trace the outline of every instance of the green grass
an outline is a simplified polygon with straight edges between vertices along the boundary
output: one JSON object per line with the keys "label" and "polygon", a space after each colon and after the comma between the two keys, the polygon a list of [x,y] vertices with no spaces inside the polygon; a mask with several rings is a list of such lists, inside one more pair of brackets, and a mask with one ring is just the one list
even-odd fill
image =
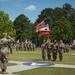
{"label": "green grass", "polygon": [[[20,61],[22,61],[29,62],[27,61],[32,62],[45,62],[57,64],[70,64],[75,65],[75,55],[72,55],[74,53],[75,54],[75,50],[72,50],[68,53],[64,53],[63,56],[63,60],[61,63],[59,59],[59,54],[57,59],[54,63],[54,61],[49,61],[48,62],[47,57],[45,61],[42,60],[41,55],[41,50],[42,49],[38,48],[34,51],[16,51],[14,48],[13,53],[14,54],[9,54],[9,60]],[[19,72],[15,72],[15,74],[24,75],[75,75],[75,69],[68,68],[64,68],[52,67],[38,67],[40,68],[36,68],[29,70],[21,71]],[[12,63],[8,63],[8,66],[12,66],[17,64]]]}
{"label": "green grass", "polygon": [[37,68],[29,70],[17,72],[14,74],[25,75],[75,75],[75,69],[63,68],[59,68],[47,67],[40,67],[38,68]]}
{"label": "green grass", "polygon": [[[56,61],[55,62],[53,61],[48,61],[46,57],[46,61],[43,61],[41,57],[41,50],[42,49],[38,48],[34,51],[15,51],[14,49],[13,54],[10,54],[9,57],[10,60],[22,61],[29,62],[27,61],[34,62],[46,62],[50,63],[63,64],[70,64],[75,65],[75,55],[72,55],[74,53],[75,54],[75,50],[72,50],[68,53],[64,53],[63,56],[63,60],[61,63],[59,60],[59,55]],[[40,68],[36,68],[29,70],[22,71],[18,72],[15,72],[15,74],[22,75],[75,75],[75,69],[68,68],[64,68],[52,67],[38,67]]]}
{"label": "green grass", "polygon": [[74,56],[70,54],[75,53],[75,50],[72,50],[68,53],[64,53],[63,56],[63,61],[61,63],[59,60],[59,55],[56,61],[55,62],[51,61],[48,61],[46,57],[46,61],[43,61],[41,57],[41,50],[42,49],[38,48],[34,51],[15,51],[14,49],[13,54],[10,54],[9,57],[10,60],[23,61],[27,62],[25,61],[35,62],[45,62],[52,63],[65,64],[74,64],[75,66],[75,54]]}
{"label": "green grass", "polygon": [[18,64],[11,63],[8,63],[8,66],[13,66]]}
{"label": "green grass", "polygon": [[24,61],[32,61],[41,60],[41,52],[38,48],[38,51],[36,48],[36,51],[15,51],[14,49],[13,54],[10,54],[9,56],[10,61],[11,60]]}
{"label": "green grass", "polygon": [[[18,64],[11,63],[8,63],[8,66],[13,66]],[[1,67],[1,62],[0,65]]]}

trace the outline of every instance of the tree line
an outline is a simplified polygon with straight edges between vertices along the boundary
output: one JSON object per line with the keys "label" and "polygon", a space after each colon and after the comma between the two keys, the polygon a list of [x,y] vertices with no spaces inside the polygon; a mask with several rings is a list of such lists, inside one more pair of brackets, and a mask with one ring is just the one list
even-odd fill
{"label": "tree line", "polygon": [[59,7],[53,8],[55,9],[51,8],[46,8],[42,10],[38,16],[38,17],[34,23],[31,23],[31,22],[28,17],[27,18],[24,14],[20,14],[18,17],[17,16],[13,22],[11,21],[8,14],[6,13],[3,12],[5,11],[0,10],[0,37],[2,37],[2,33],[5,32],[6,32],[10,35],[16,39],[14,40],[22,40],[20,41],[28,39],[35,41],[39,41],[39,42],[43,40],[43,39],[47,39],[48,37],[39,36],[39,35],[40,34],[35,32],[36,28],[36,25],[46,18],[48,19],[49,26],[51,33],[51,34],[50,38],[54,40],[56,39],[58,40],[62,40],[60,39],[65,40],[69,40],[73,39],[71,40],[75,39],[75,29],[74,31],[75,27],[75,8],[71,7],[73,6],[67,3],[65,3],[61,8]]}

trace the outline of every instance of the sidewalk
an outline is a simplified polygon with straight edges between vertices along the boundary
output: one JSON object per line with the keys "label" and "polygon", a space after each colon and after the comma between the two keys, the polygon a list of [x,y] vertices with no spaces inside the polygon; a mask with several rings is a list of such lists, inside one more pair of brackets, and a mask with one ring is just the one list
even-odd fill
{"label": "sidewalk", "polygon": [[[9,61],[9,63],[14,63],[18,65],[16,65],[7,67],[7,72],[9,72],[9,74],[0,74],[1,75],[16,75],[11,73],[16,72],[17,72],[25,70],[34,69],[32,68],[37,68],[39,66],[27,66],[22,64],[26,62],[14,61]],[[1,70],[0,69],[0,71],[1,71]]]}
{"label": "sidewalk", "polygon": [[[7,72],[9,72],[9,74],[6,74],[6,75],[14,75],[12,74],[13,72],[19,72],[19,71],[23,71],[23,70],[29,70],[29,69],[33,69],[33,68],[41,67],[42,66],[32,65],[33,66],[23,65],[23,63],[25,63],[25,62],[20,62],[20,61],[9,61],[9,63],[14,63],[18,65],[10,66],[7,68]],[[47,66],[47,67],[63,67],[63,68],[74,68],[75,69],[75,65],[57,64],[51,66]],[[3,75],[3,74],[0,74],[0,75]],[[27,62],[26,62],[27,63]]]}

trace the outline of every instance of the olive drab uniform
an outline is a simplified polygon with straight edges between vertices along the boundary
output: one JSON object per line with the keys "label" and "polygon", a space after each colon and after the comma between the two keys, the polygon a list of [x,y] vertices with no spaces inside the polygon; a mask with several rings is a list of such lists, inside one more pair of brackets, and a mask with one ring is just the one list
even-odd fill
{"label": "olive drab uniform", "polygon": [[8,43],[9,49],[10,50],[10,54],[14,53],[13,52],[13,45],[14,47],[13,42],[9,42],[11,43]]}
{"label": "olive drab uniform", "polygon": [[26,43],[24,41],[23,48],[24,46],[24,51],[26,51]]}
{"label": "olive drab uniform", "polygon": [[36,45],[34,43],[33,45],[33,51],[35,51],[35,49]]}
{"label": "olive drab uniform", "polygon": [[48,60],[51,60],[51,56],[53,43],[52,44],[50,40],[48,40],[47,43],[47,54]]}
{"label": "olive drab uniform", "polygon": [[21,42],[20,41],[19,50],[22,51],[23,51],[24,48],[23,47],[24,45],[23,44],[25,43]]}
{"label": "olive drab uniform", "polygon": [[30,47],[30,51],[33,51],[33,44],[31,42],[29,46]]}
{"label": "olive drab uniform", "polygon": [[28,43],[26,44],[27,48],[27,51],[31,50],[30,49],[30,44]]}
{"label": "olive drab uniform", "polygon": [[57,57],[58,45],[58,43],[56,42],[54,42],[53,47],[52,54],[53,52],[53,61],[56,61]]}
{"label": "olive drab uniform", "polygon": [[42,59],[45,60],[46,58],[46,42],[44,40],[41,46],[42,52]]}
{"label": "olive drab uniform", "polygon": [[60,61],[62,61],[64,48],[65,46],[63,42],[62,43],[62,39],[59,44],[59,50],[58,48],[59,57]]}
{"label": "olive drab uniform", "polygon": [[20,44],[18,40],[16,43],[16,51],[19,51],[19,46]]}
{"label": "olive drab uniform", "polygon": [[69,44],[65,44],[65,51],[63,52],[69,52],[70,51],[70,47]]}
{"label": "olive drab uniform", "polygon": [[11,39],[13,38],[7,39],[8,38],[3,38],[1,39],[0,40],[0,55],[1,65],[1,69],[3,74],[6,74],[7,65],[8,61],[8,56],[9,54],[8,43],[15,40]]}

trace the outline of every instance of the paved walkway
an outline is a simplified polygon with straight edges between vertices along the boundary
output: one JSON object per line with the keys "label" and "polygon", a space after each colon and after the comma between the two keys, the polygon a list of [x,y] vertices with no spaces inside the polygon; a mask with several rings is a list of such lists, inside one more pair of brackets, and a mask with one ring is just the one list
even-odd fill
{"label": "paved walkway", "polygon": [[[10,66],[7,68],[7,72],[8,72],[10,73],[5,75],[14,75],[11,73],[15,72],[24,71],[22,70],[27,70],[39,67],[42,67],[40,66],[34,66],[36,65],[30,66],[24,65],[22,64],[26,62],[14,61],[9,61],[9,63],[14,63],[18,65]],[[58,67],[69,68],[74,68],[75,70],[75,65],[71,65],[61,64],[56,64],[51,67]],[[0,75],[4,75],[2,74],[0,74]],[[48,66],[50,67],[52,66]]]}

